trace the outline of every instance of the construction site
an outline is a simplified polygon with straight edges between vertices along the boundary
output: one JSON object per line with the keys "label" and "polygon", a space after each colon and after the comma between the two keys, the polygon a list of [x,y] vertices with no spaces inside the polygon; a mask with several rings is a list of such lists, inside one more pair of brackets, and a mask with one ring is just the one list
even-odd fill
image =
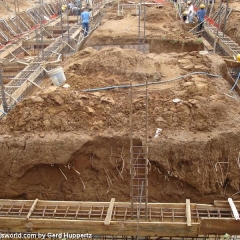
{"label": "construction site", "polygon": [[199,23],[195,17],[193,23],[183,22],[182,17],[186,3],[182,1],[160,0],[116,0],[82,1],[81,5],[91,11],[90,27],[86,36],[81,23],[81,13],[75,14],[68,8],[61,10],[64,5],[68,6],[71,1],[66,0],[46,1],[9,0],[0,2],[0,164],[0,238],[21,239],[117,239],[121,240],[134,239],[174,240],[187,239],[240,239],[240,86],[238,82],[240,75],[240,3],[236,0],[214,1],[192,0],[195,14],[203,3],[206,13],[202,30],[198,31]]}

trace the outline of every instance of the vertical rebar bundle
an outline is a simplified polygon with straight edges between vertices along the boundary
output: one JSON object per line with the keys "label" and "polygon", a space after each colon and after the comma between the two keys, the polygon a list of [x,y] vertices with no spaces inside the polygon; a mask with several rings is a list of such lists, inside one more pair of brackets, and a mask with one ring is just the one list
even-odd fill
{"label": "vertical rebar bundle", "polygon": [[0,69],[0,85],[2,104],[4,112],[6,113],[8,112],[8,108],[5,94],[4,87],[2,79],[2,69]]}

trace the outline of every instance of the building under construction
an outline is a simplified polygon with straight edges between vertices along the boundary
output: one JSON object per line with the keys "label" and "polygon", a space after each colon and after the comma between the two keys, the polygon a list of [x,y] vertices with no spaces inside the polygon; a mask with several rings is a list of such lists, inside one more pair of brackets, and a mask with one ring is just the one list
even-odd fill
{"label": "building under construction", "polygon": [[[239,198],[240,174],[239,151],[240,142],[238,127],[239,88],[238,84],[240,64],[234,57],[240,54],[240,46],[227,33],[228,20],[238,10],[223,2],[206,4],[207,15],[204,22],[204,31],[197,32],[197,24],[183,23],[181,17],[184,7],[184,1],[170,2],[161,0],[133,2],[105,0],[92,4],[90,30],[85,38],[79,15],[73,15],[70,9],[59,13],[61,6],[70,3],[63,0],[46,3],[40,2],[35,7],[19,12],[19,2],[15,1],[15,8],[8,19],[0,19],[0,55],[1,65],[0,86],[1,90],[0,101],[0,161],[2,165],[0,212],[0,238],[50,238],[73,239],[85,238],[108,239],[237,239],[240,234],[240,203]],[[56,87],[50,72],[59,68],[65,71],[66,79]],[[197,0],[192,2],[196,13],[202,1]],[[175,23],[168,23],[167,18],[175,19]],[[8,10],[8,2],[3,3]]]}

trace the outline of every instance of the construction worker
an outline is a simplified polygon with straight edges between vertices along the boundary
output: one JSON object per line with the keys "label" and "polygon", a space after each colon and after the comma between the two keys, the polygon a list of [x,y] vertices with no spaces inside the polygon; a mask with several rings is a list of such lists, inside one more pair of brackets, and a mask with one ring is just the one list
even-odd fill
{"label": "construction worker", "polygon": [[188,9],[187,11],[188,21],[190,23],[194,22],[193,21],[194,10],[193,5],[191,1],[187,1],[187,5]]}
{"label": "construction worker", "polygon": [[187,11],[184,11],[182,14],[182,20],[184,23],[187,19]]}
{"label": "construction worker", "polygon": [[75,16],[80,15],[81,11],[82,10],[78,7],[76,7],[74,6],[71,10],[73,15]]}
{"label": "construction worker", "polygon": [[82,8],[83,12],[81,14],[81,19],[82,27],[84,31],[84,36],[85,38],[88,34],[89,28],[90,17],[90,14],[87,8]]}
{"label": "construction worker", "polygon": [[74,0],[74,4],[76,8],[77,7],[81,9],[82,8],[82,4],[81,0]]}
{"label": "construction worker", "polygon": [[239,63],[240,61],[240,54],[237,54],[236,59]]}
{"label": "construction worker", "polygon": [[205,6],[206,5],[202,4],[201,3],[200,8],[197,12],[196,15],[198,19],[198,31],[201,31],[203,26],[204,20],[206,13]]}
{"label": "construction worker", "polygon": [[63,14],[63,11],[64,13],[67,8],[67,5],[62,5],[61,9]]}
{"label": "construction worker", "polygon": [[74,6],[75,5],[71,2],[67,4],[67,8],[70,9],[72,9]]}

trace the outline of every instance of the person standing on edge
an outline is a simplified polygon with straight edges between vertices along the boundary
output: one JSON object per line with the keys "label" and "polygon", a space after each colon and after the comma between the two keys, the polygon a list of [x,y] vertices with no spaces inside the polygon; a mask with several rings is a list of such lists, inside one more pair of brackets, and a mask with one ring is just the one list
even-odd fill
{"label": "person standing on edge", "polygon": [[196,16],[197,14],[198,19],[198,23],[199,23],[198,27],[198,31],[201,31],[203,26],[204,20],[206,14],[205,5],[203,4],[200,5],[200,10],[198,10]]}
{"label": "person standing on edge", "polygon": [[84,37],[88,35],[89,25],[90,18],[90,14],[85,7],[84,10],[81,14],[81,19],[82,27],[84,31]]}
{"label": "person standing on edge", "polygon": [[188,1],[187,4],[188,8],[187,12],[188,18],[189,23],[192,23],[193,21],[194,10],[193,5],[191,1]]}

